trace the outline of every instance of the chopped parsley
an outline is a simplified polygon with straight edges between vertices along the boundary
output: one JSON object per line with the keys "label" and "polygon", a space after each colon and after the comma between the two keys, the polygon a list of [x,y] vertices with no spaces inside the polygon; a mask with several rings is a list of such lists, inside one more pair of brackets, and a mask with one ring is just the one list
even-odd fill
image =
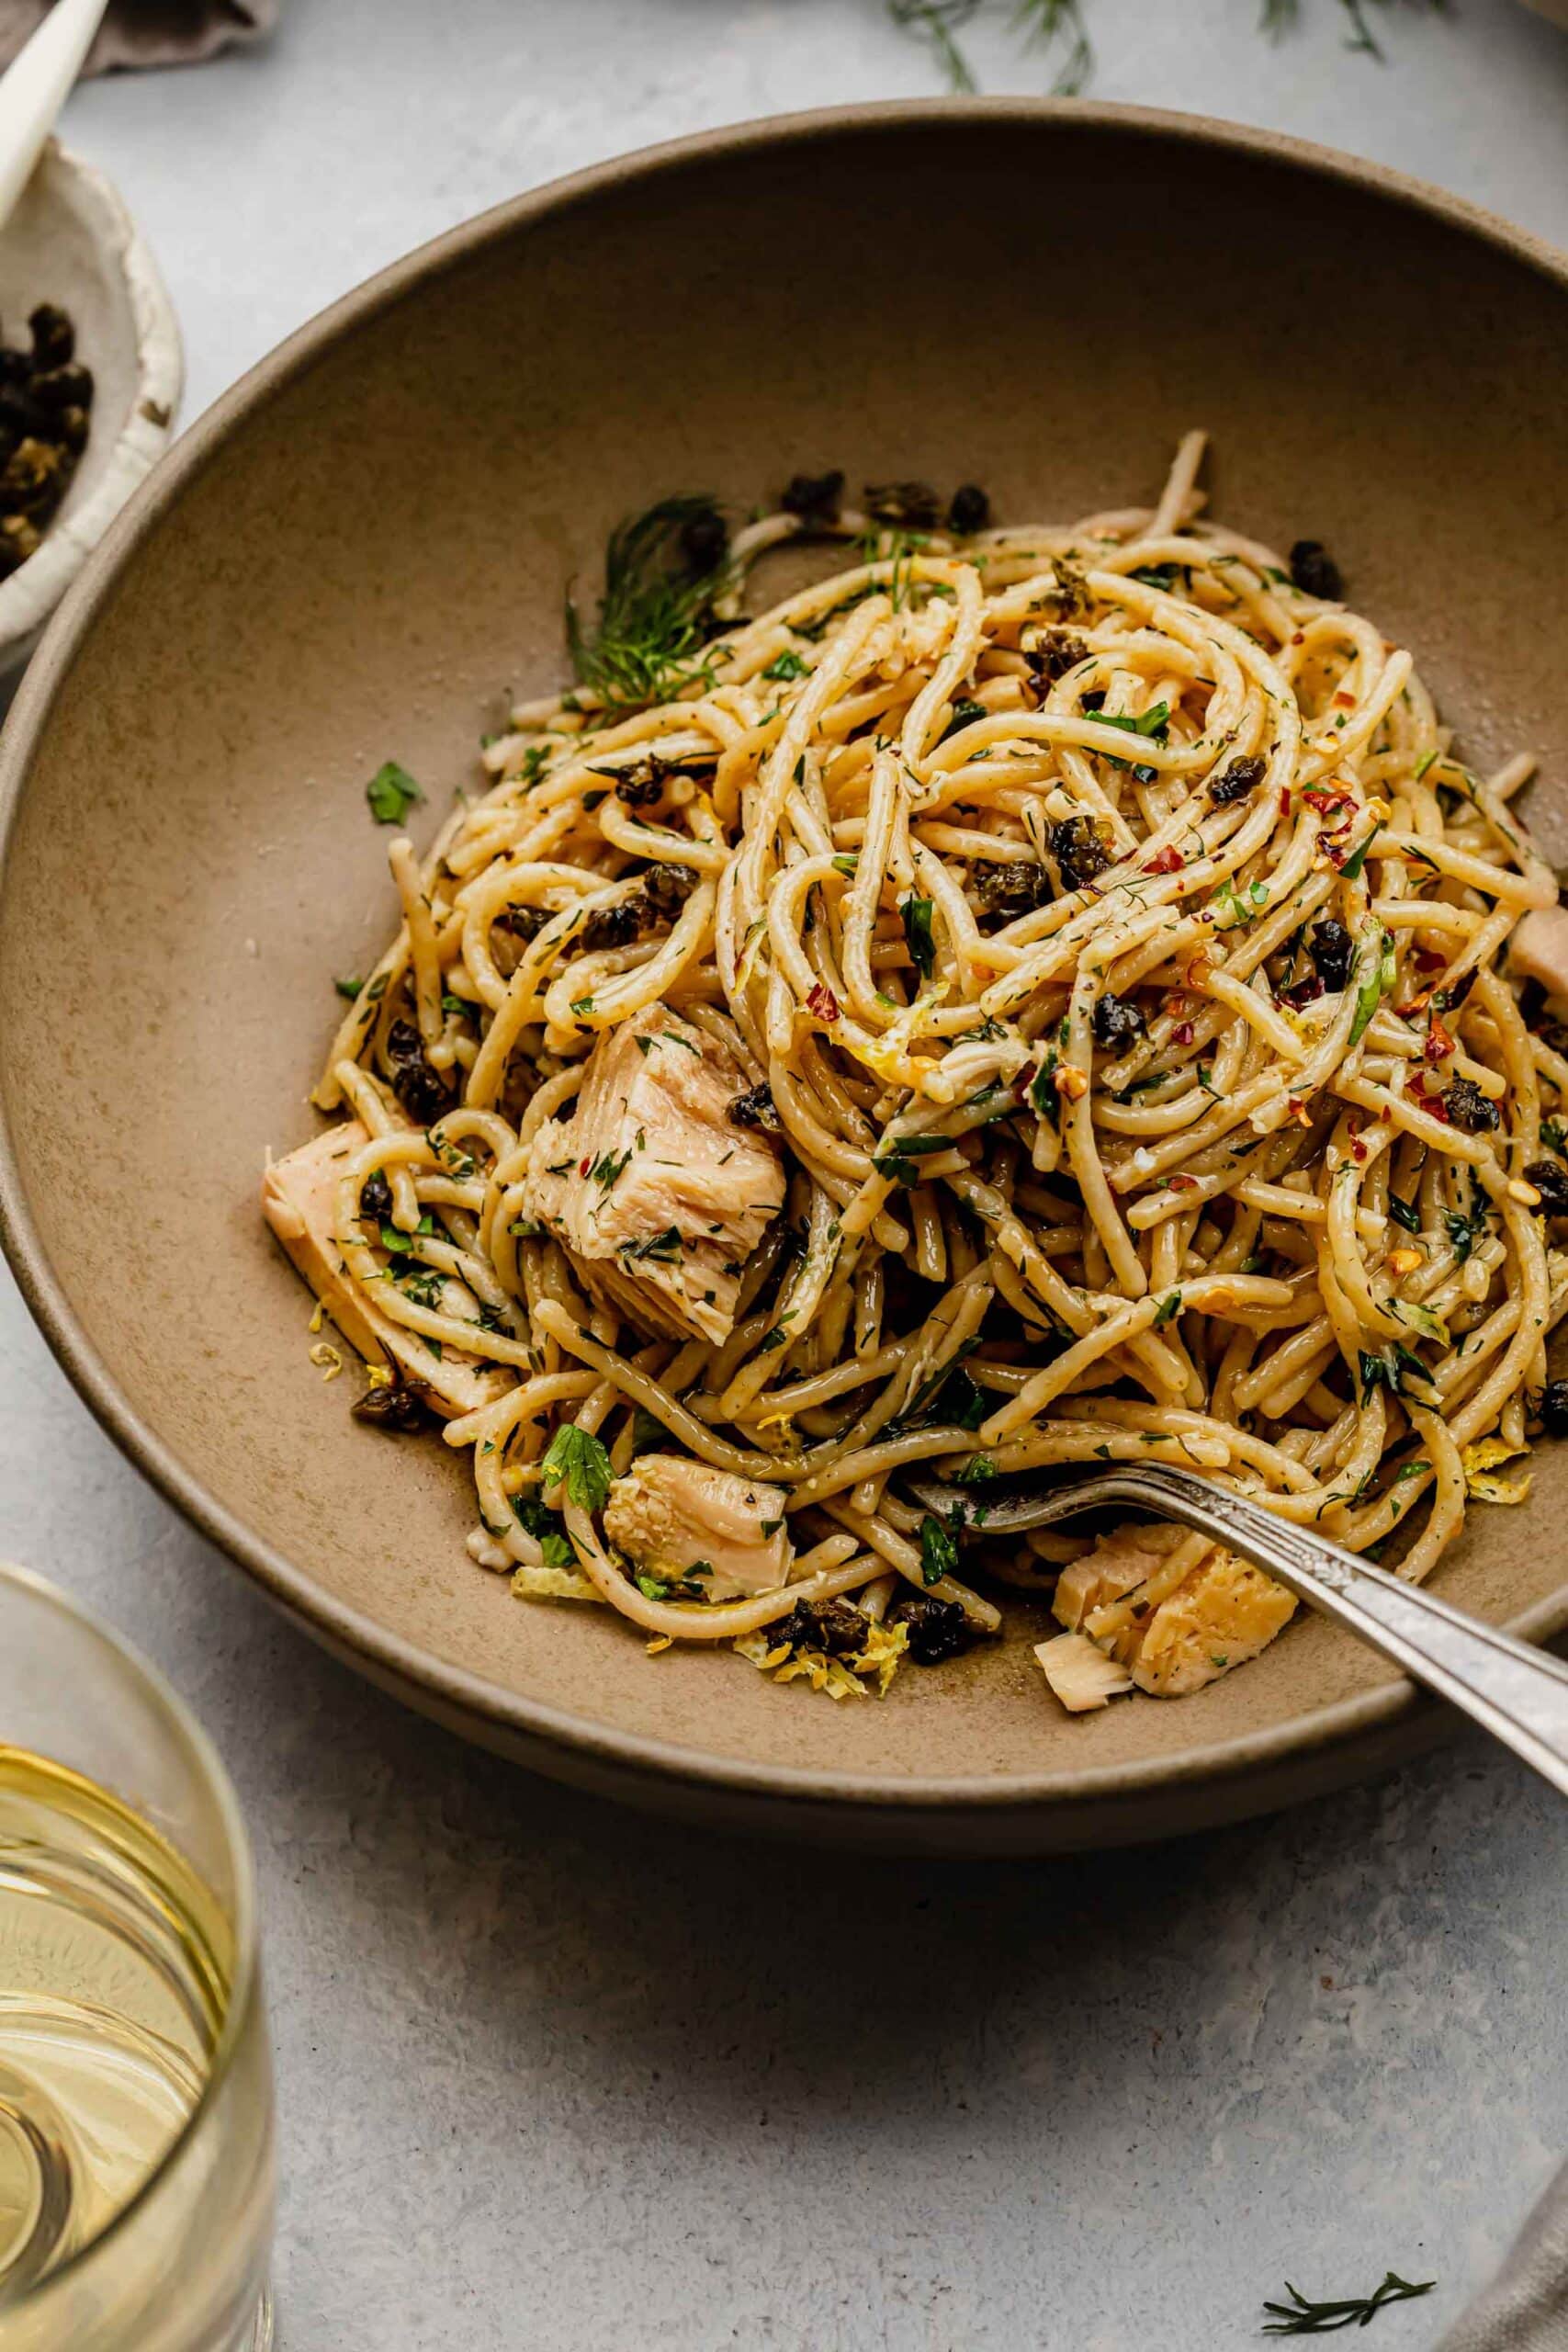
{"label": "chopped parsley", "polygon": [[[379,1230],[379,1238],[382,1247],[394,1256],[408,1255],[413,1250],[413,1238],[389,1222],[382,1222]],[[416,1236],[434,1237],[436,1230],[433,1218],[427,1212],[421,1218],[415,1231]]]}
{"label": "chopped parsley", "polygon": [[611,1476],[609,1454],[597,1436],[570,1423],[558,1428],[544,1458],[541,1469],[547,1485],[565,1485],[569,1498],[577,1508],[591,1511],[602,1508],[609,1494]]}
{"label": "chopped parsley", "polygon": [[1350,1048],[1357,1045],[1369,1025],[1383,996],[1392,992],[1396,985],[1397,975],[1393,942],[1391,934],[1383,933],[1381,951],[1367,962],[1358,992],[1355,1013],[1348,1043]]}
{"label": "chopped parsley", "polygon": [[423,798],[423,791],[410,773],[396,761],[387,761],[366,786],[366,797],[375,820],[384,824],[402,824],[411,806]]}
{"label": "chopped parsley", "polygon": [[960,1561],[955,1539],[932,1514],[927,1513],[922,1520],[920,1529],[920,1555],[922,1581],[928,1587],[933,1586],[956,1570]]}
{"label": "chopped parsley", "polygon": [[933,901],[928,898],[908,896],[899,903],[906,943],[921,978],[930,978],[934,965]]}

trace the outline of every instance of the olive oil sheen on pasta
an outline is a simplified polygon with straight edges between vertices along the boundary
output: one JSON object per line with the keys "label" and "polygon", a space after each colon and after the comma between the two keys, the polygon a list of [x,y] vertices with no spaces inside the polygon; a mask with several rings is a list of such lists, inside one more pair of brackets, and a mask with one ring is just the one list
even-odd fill
{"label": "olive oil sheen on pasta", "polygon": [[232,1973],[231,1930],[216,1900],[180,1857],[145,1821],[96,1783],[29,1752],[0,1744],[0,2331],[7,2301],[58,2268],[126,2208],[177,2137],[198,2099],[220,2031]]}

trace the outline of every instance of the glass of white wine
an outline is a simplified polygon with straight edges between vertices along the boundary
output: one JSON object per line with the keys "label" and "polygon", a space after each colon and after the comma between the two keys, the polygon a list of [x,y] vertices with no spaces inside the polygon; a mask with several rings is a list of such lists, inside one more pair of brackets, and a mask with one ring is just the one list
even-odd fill
{"label": "glass of white wine", "polygon": [[273,2335],[265,2282],[274,2211],[273,2085],[259,1971],[253,1866],[234,1793],[208,1740],[159,1677],[58,1590],[26,1571],[0,1566],[0,2352],[265,2352]]}

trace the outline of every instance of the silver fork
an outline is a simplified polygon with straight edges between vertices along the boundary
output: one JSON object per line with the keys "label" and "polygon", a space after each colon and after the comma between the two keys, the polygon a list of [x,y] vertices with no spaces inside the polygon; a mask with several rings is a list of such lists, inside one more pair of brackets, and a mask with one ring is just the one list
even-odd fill
{"label": "silver fork", "polygon": [[1274,1577],[1304,1601],[1379,1649],[1411,1676],[1475,1720],[1563,1793],[1568,1795],[1568,1666],[1471,1615],[1434,1593],[1341,1549],[1316,1532],[1280,1519],[1247,1498],[1178,1467],[1135,1462],[1034,1486],[998,1481],[960,1486],[911,1477],[902,1482],[910,1497],[950,1526],[982,1524],[990,1535],[1050,1525],[1107,1504],[1129,1505],[1173,1520],[1226,1544]]}

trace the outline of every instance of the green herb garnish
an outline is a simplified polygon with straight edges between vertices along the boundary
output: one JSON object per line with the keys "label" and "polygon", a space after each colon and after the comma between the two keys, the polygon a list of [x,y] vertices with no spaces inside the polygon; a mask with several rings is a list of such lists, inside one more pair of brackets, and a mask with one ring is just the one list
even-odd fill
{"label": "green herb garnish", "polygon": [[1340,870],[1342,880],[1352,881],[1359,878],[1369,852],[1382,828],[1381,821],[1376,824]]}
{"label": "green herb garnish", "polygon": [[989,715],[985,705],[972,698],[962,698],[953,705],[952,716],[941,740],[945,742],[952,736]]}
{"label": "green herb garnish", "polygon": [[1263,2308],[1270,2315],[1261,2332],[1273,2335],[1306,2335],[1337,2331],[1352,2325],[1366,2326],[1377,2312],[1390,2303],[1423,2297],[1433,2290],[1437,2281],[1408,2282],[1391,2270],[1371,2296],[1314,2301],[1303,2296],[1298,2289],[1286,2280],[1286,2291],[1291,2302],[1265,2301]]}
{"label": "green herb garnish", "polygon": [[1167,740],[1170,706],[1162,700],[1139,716],[1111,715],[1100,710],[1085,711],[1082,715],[1097,723],[1162,743]]}
{"label": "green herb garnish", "polygon": [[678,1227],[672,1225],[661,1232],[621,1245],[618,1255],[626,1260],[649,1260],[679,1261],[682,1251],[682,1238]]}
{"label": "green herb garnish", "polygon": [[587,1511],[600,1509],[607,1498],[611,1483],[609,1453],[596,1435],[570,1423],[558,1430],[540,1465],[547,1487],[564,1483],[571,1504]]}
{"label": "green herb garnish", "polygon": [[809,665],[792,648],[779,654],[761,673],[763,678],[774,682],[787,682],[800,679],[809,674]]}
{"label": "green herb garnish", "polygon": [[1366,974],[1359,988],[1355,1013],[1348,1043],[1350,1048],[1357,1045],[1370,1023],[1383,996],[1392,992],[1396,984],[1396,964],[1392,935],[1384,932],[1381,952],[1367,964]]}
{"label": "green herb garnish", "polygon": [[954,1572],[959,1565],[958,1547],[953,1536],[933,1515],[927,1513],[922,1520],[920,1529],[921,1579],[927,1587],[934,1586],[945,1577]]}
{"label": "green herb garnish", "polygon": [[576,1554],[558,1513],[551,1510],[536,1497],[518,1497],[513,1498],[513,1510],[522,1527],[540,1543],[545,1566],[568,1568],[576,1565]]}
{"label": "green herb garnish", "polygon": [[[379,1238],[382,1246],[392,1255],[399,1256],[409,1254],[413,1250],[413,1238],[389,1222],[383,1222],[379,1228]],[[425,1237],[434,1237],[436,1230],[433,1218],[427,1212],[421,1216],[414,1234]]]}
{"label": "green herb garnish", "polygon": [[728,580],[728,555],[709,560],[706,542],[719,540],[718,514],[711,496],[670,497],[618,525],[608,541],[604,588],[596,625],[588,629],[570,595],[566,606],[567,642],[578,678],[615,709],[664,701],[708,673],[699,657],[710,633],[713,602]]}
{"label": "green herb garnish", "polygon": [[376,822],[387,824],[402,824],[411,806],[423,798],[423,791],[411,774],[396,761],[387,761],[366,786],[366,797]]}
{"label": "green herb garnish", "polygon": [[908,896],[899,903],[906,943],[921,979],[930,978],[933,968],[935,951],[933,931],[934,902],[931,899]]}
{"label": "green herb garnish", "polygon": [[993,1457],[982,1453],[974,1456],[953,1474],[954,1482],[961,1484],[982,1484],[998,1476]]}

